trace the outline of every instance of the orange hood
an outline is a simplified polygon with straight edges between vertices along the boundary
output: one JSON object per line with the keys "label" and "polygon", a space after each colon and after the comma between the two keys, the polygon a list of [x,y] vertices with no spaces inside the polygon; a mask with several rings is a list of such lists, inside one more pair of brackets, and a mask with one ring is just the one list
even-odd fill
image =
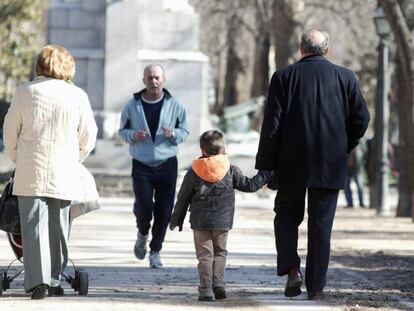
{"label": "orange hood", "polygon": [[230,162],[227,155],[218,155],[210,157],[202,158],[193,161],[192,168],[196,175],[205,181],[213,183],[222,180],[229,170],[230,166]]}

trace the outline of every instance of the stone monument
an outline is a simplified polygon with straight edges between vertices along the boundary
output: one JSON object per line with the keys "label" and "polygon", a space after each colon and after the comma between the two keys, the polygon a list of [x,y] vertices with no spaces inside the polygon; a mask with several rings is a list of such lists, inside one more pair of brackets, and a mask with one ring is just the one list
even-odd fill
{"label": "stone monument", "polygon": [[190,134],[187,141],[180,149],[180,166],[185,167],[190,165],[193,158],[198,156],[198,142],[199,134],[210,127],[208,119],[209,68],[207,57],[199,51],[199,17],[185,0],[50,0],[47,42],[61,45],[69,49],[74,56],[77,64],[74,82],[88,93],[99,128],[99,140],[94,154],[86,164],[97,171],[101,169],[128,173],[131,161],[128,154],[128,146],[119,142],[117,132],[121,110],[133,93],[145,87],[142,82],[143,68],[150,63],[160,63],[166,70],[167,78],[166,87],[171,93],[179,98],[186,108]]}

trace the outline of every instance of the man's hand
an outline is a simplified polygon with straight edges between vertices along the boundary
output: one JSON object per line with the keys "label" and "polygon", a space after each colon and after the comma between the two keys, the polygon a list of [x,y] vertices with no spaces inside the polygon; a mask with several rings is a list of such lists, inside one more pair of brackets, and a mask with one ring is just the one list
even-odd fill
{"label": "man's hand", "polygon": [[134,137],[136,141],[140,141],[144,140],[147,135],[148,135],[147,131],[143,130],[138,130],[134,135]]}
{"label": "man's hand", "polygon": [[[169,225],[170,230],[172,230],[172,231],[176,228],[174,227],[178,227],[175,225],[170,223],[170,227]],[[177,226],[179,227],[179,232],[181,232],[183,228],[181,227],[183,226]]]}
{"label": "man's hand", "polygon": [[173,137],[173,129],[165,127],[161,127],[163,131],[164,135],[166,138],[170,138]]}

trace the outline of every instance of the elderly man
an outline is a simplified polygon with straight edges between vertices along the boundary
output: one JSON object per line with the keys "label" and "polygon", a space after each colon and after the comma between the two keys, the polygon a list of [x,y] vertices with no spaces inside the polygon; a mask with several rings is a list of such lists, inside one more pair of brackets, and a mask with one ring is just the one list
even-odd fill
{"label": "elderly man", "polygon": [[145,68],[143,81],[146,88],[135,94],[123,109],[119,134],[124,141],[130,144],[130,154],[132,158],[132,175],[135,200],[133,209],[138,230],[134,250],[135,256],[139,259],[144,259],[147,251],[147,243],[152,219],[155,219],[152,224],[149,261],[151,268],[162,268],[160,253],[173,208],[177,175],[177,145],[181,143],[187,138],[188,134],[185,110],[181,103],[164,88],[165,78],[164,70],[160,65],[152,64]]}
{"label": "elderly man", "polygon": [[309,30],[302,35],[300,47],[302,58],[296,63],[277,71],[272,77],[267,100],[256,162],[256,169],[270,169],[275,170],[273,185],[278,191],[276,196],[274,209],[276,214],[274,221],[277,255],[277,268],[279,276],[288,275],[284,296],[292,297],[301,294],[302,276],[300,270],[300,259],[297,252],[298,228],[304,217],[305,198],[306,190],[308,195],[308,252],[306,260],[305,282],[309,300],[315,300],[324,298],[323,290],[325,285],[330,253],[330,238],[339,190],[344,188],[347,171],[347,155],[357,144],[366,131],[369,120],[369,113],[357,80],[351,70],[330,63],[325,57],[329,49],[329,36],[325,31]]}

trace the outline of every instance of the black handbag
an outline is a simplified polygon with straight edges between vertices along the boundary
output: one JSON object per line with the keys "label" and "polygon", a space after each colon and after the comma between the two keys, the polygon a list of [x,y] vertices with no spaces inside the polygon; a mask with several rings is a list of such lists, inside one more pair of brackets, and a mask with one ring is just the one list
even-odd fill
{"label": "black handbag", "polygon": [[20,233],[21,231],[20,222],[20,218],[18,206],[18,200],[16,195],[12,195],[14,178],[12,177],[6,185],[0,198],[0,230],[2,230],[11,233]]}

